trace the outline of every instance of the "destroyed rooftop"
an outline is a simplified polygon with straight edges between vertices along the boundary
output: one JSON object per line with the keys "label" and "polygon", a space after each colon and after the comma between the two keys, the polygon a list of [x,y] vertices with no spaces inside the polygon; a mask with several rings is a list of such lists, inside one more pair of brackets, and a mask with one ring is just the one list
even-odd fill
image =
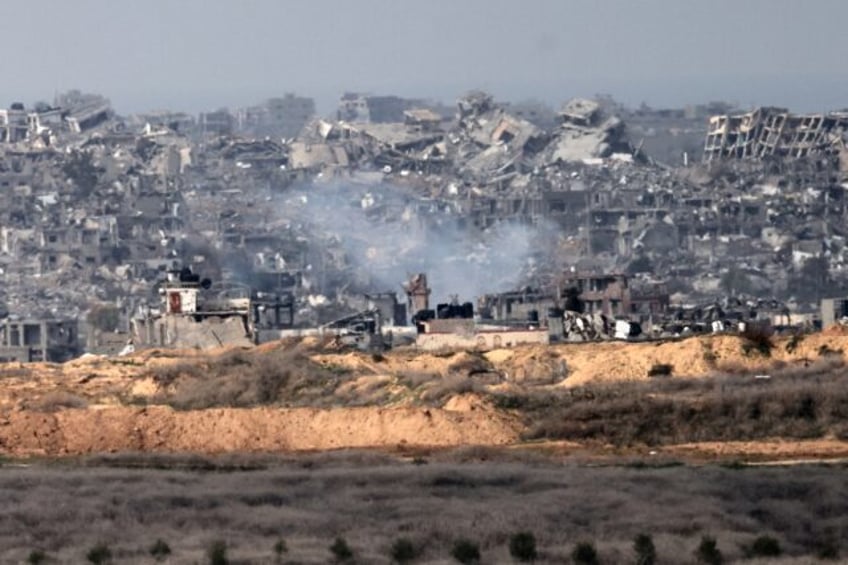
{"label": "destroyed rooftop", "polygon": [[[156,289],[170,267],[188,265],[212,279],[244,283],[263,292],[291,295],[298,324],[319,324],[354,313],[357,294],[397,291],[410,272],[434,272],[435,290],[444,297],[462,291],[478,293],[462,300],[529,287],[554,294],[571,272],[627,273],[635,285],[648,278],[669,291],[672,307],[691,308],[737,296],[752,300],[775,299],[797,313],[813,312],[822,297],[848,295],[846,232],[846,112],[797,115],[780,108],[759,108],[746,112],[721,103],[667,110],[625,108],[609,98],[567,100],[558,111],[499,103],[482,91],[460,97],[455,107],[398,97],[344,94],[334,118],[317,117],[312,99],[288,94],[245,109],[209,111],[198,116],[165,111],[133,116],[119,116],[105,97],[73,91],[32,109],[16,103],[0,114],[0,273],[3,283],[0,297],[5,315],[30,319],[83,319],[96,304],[117,304],[124,326],[140,309],[160,307]],[[527,243],[519,251],[507,226],[520,228]],[[443,287],[466,278],[468,289]],[[500,256],[513,254],[508,268]]]}

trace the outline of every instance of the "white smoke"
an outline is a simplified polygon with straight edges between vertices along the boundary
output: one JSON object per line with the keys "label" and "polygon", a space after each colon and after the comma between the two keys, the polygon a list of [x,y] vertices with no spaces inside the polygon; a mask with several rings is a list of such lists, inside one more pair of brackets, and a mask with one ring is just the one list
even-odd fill
{"label": "white smoke", "polygon": [[335,240],[344,249],[348,262],[358,273],[356,279],[365,281],[367,291],[400,290],[400,286],[412,273],[427,272],[435,302],[445,302],[452,295],[457,295],[461,301],[472,301],[482,294],[511,290],[527,282],[537,264],[535,257],[544,248],[540,247],[545,229],[503,223],[484,231],[469,225],[470,219],[458,209],[455,203],[438,202],[419,198],[400,188],[384,185],[367,187],[340,184],[314,185],[285,193],[277,206],[280,218],[302,226],[322,241]]}

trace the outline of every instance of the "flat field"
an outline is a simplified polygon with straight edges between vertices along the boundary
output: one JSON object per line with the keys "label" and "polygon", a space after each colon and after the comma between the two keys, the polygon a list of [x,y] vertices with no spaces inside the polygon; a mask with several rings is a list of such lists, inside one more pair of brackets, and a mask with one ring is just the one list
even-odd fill
{"label": "flat field", "polygon": [[[634,563],[633,538],[640,533],[652,535],[660,563],[696,563],[694,552],[704,535],[713,536],[727,563],[743,558],[757,536],[771,536],[778,541],[782,556],[745,561],[749,563],[814,563],[817,555],[845,549],[848,496],[845,465],[746,466],[730,464],[687,465],[671,459],[554,459],[529,452],[507,453],[502,448],[434,452],[407,459],[371,452],[337,452],[284,458],[268,456],[225,457],[118,455],[72,460],[4,464],[0,471],[0,548],[0,562],[21,564],[37,549],[61,563],[86,563],[86,554],[100,543],[108,547],[115,563],[154,563],[148,550],[160,538],[171,550],[168,563],[208,563],[207,550],[217,542],[224,542],[230,563],[328,563],[334,559],[329,548],[337,536],[345,539],[359,563],[390,563],[390,548],[400,537],[411,541],[417,554],[414,563],[452,563],[451,547],[461,537],[479,544],[483,563],[510,563],[509,536],[523,530],[536,536],[540,563],[568,563],[577,542],[593,542],[602,563]],[[278,562],[273,545],[282,538],[288,549]]]}

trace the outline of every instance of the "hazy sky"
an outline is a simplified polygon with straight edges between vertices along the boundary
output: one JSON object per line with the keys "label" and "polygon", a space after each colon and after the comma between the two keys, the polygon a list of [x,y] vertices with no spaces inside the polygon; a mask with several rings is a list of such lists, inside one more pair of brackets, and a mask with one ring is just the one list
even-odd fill
{"label": "hazy sky", "polygon": [[119,113],[167,107],[191,111],[249,104],[289,91],[315,96],[321,111],[330,111],[342,90],[437,98],[452,102],[467,89],[483,88],[506,100],[534,98],[558,104],[572,96],[607,92],[630,104],[677,105],[720,98],[740,103],[785,105],[801,111],[848,107],[848,69],[844,64],[848,0],[434,0],[422,1],[386,0],[6,0],[3,7],[4,76],[0,86],[0,106],[15,101],[51,100],[55,91],[75,88],[109,95]]}

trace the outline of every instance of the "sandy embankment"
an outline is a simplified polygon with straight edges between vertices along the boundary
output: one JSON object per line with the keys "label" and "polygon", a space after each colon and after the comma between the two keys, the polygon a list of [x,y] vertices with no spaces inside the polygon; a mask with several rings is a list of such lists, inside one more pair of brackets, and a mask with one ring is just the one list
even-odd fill
{"label": "sandy embankment", "polygon": [[373,407],[324,409],[301,408],[287,409],[259,408],[240,409],[232,408],[180,411],[161,406],[139,408],[111,406],[102,408],[68,409],[52,413],[17,411],[0,417],[0,452],[16,456],[48,456],[129,451],[160,452],[188,452],[210,454],[229,452],[276,452],[348,448],[447,447],[465,445],[505,445],[517,441],[521,426],[513,417],[477,407],[469,410],[410,408],[377,408]]}
{"label": "sandy embankment", "polygon": [[[501,446],[520,442],[523,424],[517,416],[470,395],[453,396],[443,408],[424,407],[413,392],[391,403],[359,407],[317,408],[219,408],[179,411],[161,404],[157,396],[163,388],[148,374],[158,366],[209,362],[214,353],[172,352],[145,352],[124,359],[92,358],[63,364],[8,364],[0,367],[0,454],[19,456],[44,455],[48,456],[127,451],[216,453],[231,452],[277,452],[347,448],[450,447],[469,445]],[[822,332],[791,343],[788,338],[777,339],[771,357],[745,353],[740,338],[733,336],[705,336],[659,343],[623,343],[567,344],[500,349],[484,353],[494,372],[504,381],[491,387],[523,386],[541,391],[593,383],[648,379],[648,373],[654,364],[673,365],[672,377],[708,377],[728,367],[764,373],[781,367],[805,366],[822,358],[843,359],[848,348],[848,337],[840,332]],[[474,358],[467,352],[440,355],[404,350],[391,351],[379,359],[363,353],[343,353],[315,350],[307,354],[318,365],[345,369],[345,380],[333,394],[343,395],[349,405],[361,384],[369,395],[373,387],[398,387],[402,379],[436,384],[446,378],[463,377]],[[711,453],[717,456],[761,454],[776,457],[800,455],[839,457],[848,453],[844,442],[834,441],[817,444],[805,442],[750,442],[680,446],[676,453]],[[251,350],[260,356],[284,345],[272,344]]]}

